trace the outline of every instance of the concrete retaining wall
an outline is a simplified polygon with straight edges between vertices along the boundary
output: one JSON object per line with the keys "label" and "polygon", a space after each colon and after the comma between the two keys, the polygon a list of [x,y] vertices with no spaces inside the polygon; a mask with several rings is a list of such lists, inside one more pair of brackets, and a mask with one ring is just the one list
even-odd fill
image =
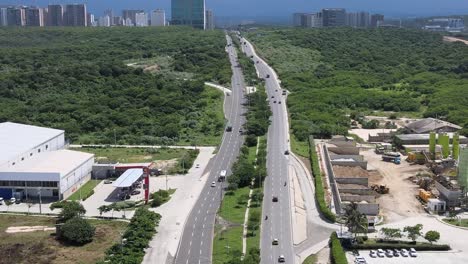
{"label": "concrete retaining wall", "polygon": [[336,182],[343,184],[356,184],[368,186],[368,178],[366,177],[336,177]]}
{"label": "concrete retaining wall", "polygon": [[336,154],[343,155],[359,155],[360,149],[356,147],[329,147],[328,150]]}

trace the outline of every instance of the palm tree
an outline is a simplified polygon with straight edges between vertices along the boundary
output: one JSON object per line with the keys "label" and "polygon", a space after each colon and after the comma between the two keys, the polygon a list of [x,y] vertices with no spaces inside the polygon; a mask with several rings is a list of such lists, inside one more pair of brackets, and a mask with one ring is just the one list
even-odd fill
{"label": "palm tree", "polygon": [[347,225],[349,231],[353,233],[354,233],[355,237],[356,237],[357,233],[367,232],[367,219],[365,215],[358,211],[358,204],[357,204],[353,202],[352,203],[348,205],[345,209],[345,214],[344,214],[346,221],[346,227]]}

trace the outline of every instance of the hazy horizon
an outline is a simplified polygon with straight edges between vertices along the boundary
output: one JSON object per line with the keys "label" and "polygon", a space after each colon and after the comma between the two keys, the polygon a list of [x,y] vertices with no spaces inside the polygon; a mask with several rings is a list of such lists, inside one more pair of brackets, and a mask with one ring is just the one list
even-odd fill
{"label": "hazy horizon", "polygon": [[[372,13],[382,13],[389,16],[397,16],[406,17],[413,16],[456,15],[468,14],[468,1],[463,2],[459,0],[447,0],[443,1],[437,0],[397,0],[387,1],[365,0],[356,0],[352,2],[345,0],[331,0],[325,1],[321,0],[311,3],[311,0],[290,0],[286,1],[256,0],[254,2],[251,0],[206,0],[207,9],[212,9],[216,16],[244,18],[263,17],[286,17],[295,12],[312,12],[329,7],[340,7],[345,8],[350,11],[368,11]],[[19,1],[17,0],[1,0],[0,5],[16,5],[20,4],[27,5],[35,4],[41,6],[45,6],[51,3],[86,3],[89,11],[98,16],[102,15],[105,9],[113,9],[115,14],[120,14],[122,9],[143,9],[147,11],[159,8],[165,9],[168,19],[170,16],[170,0],[151,1],[149,0],[119,0],[118,2],[110,0],[74,0],[70,1],[36,0]]]}

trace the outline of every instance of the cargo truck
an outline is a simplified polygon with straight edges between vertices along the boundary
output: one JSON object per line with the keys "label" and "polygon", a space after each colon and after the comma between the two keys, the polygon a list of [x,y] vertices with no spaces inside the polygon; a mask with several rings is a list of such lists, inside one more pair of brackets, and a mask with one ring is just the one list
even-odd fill
{"label": "cargo truck", "polygon": [[221,182],[225,181],[227,172],[226,170],[222,170],[220,173],[219,178],[218,176],[218,181]]}
{"label": "cargo truck", "polygon": [[392,162],[395,164],[400,164],[401,162],[401,155],[399,153],[393,152],[387,152],[382,155],[382,159],[383,161]]}

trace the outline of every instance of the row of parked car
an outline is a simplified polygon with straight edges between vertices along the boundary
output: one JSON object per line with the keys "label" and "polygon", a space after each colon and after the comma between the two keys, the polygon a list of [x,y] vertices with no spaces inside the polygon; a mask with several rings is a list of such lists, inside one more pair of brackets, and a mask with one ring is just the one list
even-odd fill
{"label": "row of parked car", "polygon": [[[389,249],[385,250],[381,249],[374,250],[370,250],[369,255],[372,258],[382,258],[386,257],[390,258],[397,257],[417,257],[417,253],[415,249],[414,248],[410,248],[410,250],[404,249],[398,250],[400,249],[395,249],[393,250]],[[367,262],[365,258],[361,256],[357,256],[355,259],[354,263],[357,264],[367,264]]]}
{"label": "row of parked car", "polygon": [[[21,202],[21,200],[19,199],[17,199],[13,197],[10,199],[10,201],[13,205],[13,203],[16,204],[20,204]],[[4,200],[1,196],[0,198],[0,205],[3,205],[4,201]]]}

